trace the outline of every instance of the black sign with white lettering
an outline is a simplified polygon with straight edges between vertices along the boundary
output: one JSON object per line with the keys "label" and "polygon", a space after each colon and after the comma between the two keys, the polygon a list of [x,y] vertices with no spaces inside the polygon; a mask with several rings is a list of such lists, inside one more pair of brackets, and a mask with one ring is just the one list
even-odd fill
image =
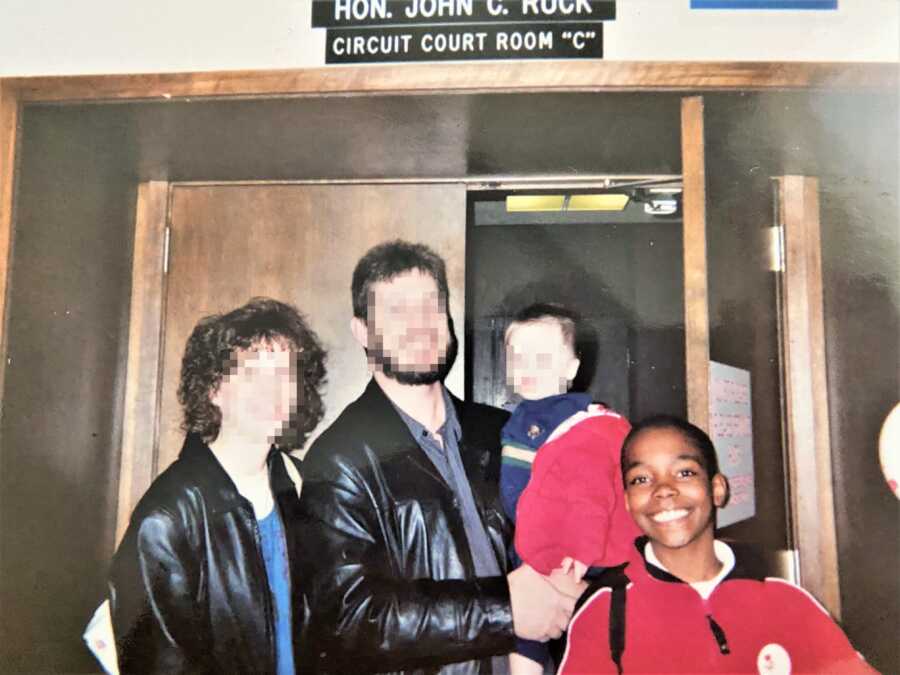
{"label": "black sign with white lettering", "polygon": [[613,20],[616,14],[616,0],[313,0],[312,15],[312,27],[320,28],[376,26],[418,24],[447,24],[527,21],[544,23]]}
{"label": "black sign with white lettering", "polygon": [[573,59],[603,58],[603,21],[615,19],[616,0],[313,0],[312,27],[326,27],[326,64],[469,60],[526,59]]}
{"label": "black sign with white lettering", "polygon": [[331,29],[327,30],[326,64],[417,61],[577,58],[602,58],[602,23],[581,22],[549,25],[509,24],[484,24],[464,26],[440,26],[370,29]]}

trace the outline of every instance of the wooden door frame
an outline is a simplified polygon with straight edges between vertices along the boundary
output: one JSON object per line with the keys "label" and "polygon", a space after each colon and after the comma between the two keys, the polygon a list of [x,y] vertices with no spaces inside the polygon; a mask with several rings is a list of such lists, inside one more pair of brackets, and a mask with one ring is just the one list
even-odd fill
{"label": "wooden door frame", "polygon": [[[158,471],[157,447],[162,383],[162,354],[163,350],[169,217],[172,190],[183,185],[247,185],[245,182],[174,183],[150,181],[139,184],[137,194],[128,340],[128,360],[125,378],[125,395],[115,540],[117,545],[125,533],[133,509]],[[703,131],[703,98],[689,97],[682,100],[682,137],[684,198],[685,204],[682,231],[684,279],[685,335],[685,370],[689,420],[706,430],[709,417],[709,313],[706,270],[706,203]],[[585,187],[585,180],[575,183],[548,177],[526,180],[511,177],[498,187],[509,189],[538,181],[541,186],[557,188]],[[278,181],[277,184],[370,184],[374,181]],[[374,182],[378,184],[409,183],[415,181],[386,179]],[[673,179],[677,176],[641,176],[640,178]],[[270,184],[260,180],[253,185]]]}
{"label": "wooden door frame", "polygon": [[115,541],[117,547],[125,532],[133,509],[157,473],[157,454],[162,376],[163,336],[166,294],[166,272],[168,241],[168,225],[171,185],[163,180],[139,183],[137,192],[127,359],[123,413],[123,427],[120,459]]}
{"label": "wooden door frame", "polygon": [[704,118],[704,106],[702,96],[683,97],[681,105],[681,133],[683,192],[683,253],[685,340],[685,371],[688,420],[709,432],[709,364],[710,356],[706,219],[706,192]]}
{"label": "wooden door frame", "polygon": [[8,317],[7,306],[9,271],[12,254],[13,239],[15,171],[20,102],[18,92],[0,78],[0,416],[3,409],[3,397],[7,359],[7,325]]}
{"label": "wooden door frame", "polygon": [[[181,98],[224,99],[238,97],[358,96],[505,93],[688,92],[751,90],[856,90],[897,88],[898,65],[894,63],[869,64],[734,62],[571,62],[444,64],[309,69],[301,70],[23,78],[0,78],[0,318],[0,413],[7,357],[8,281],[13,245],[14,200],[21,106],[34,102],[168,101]],[[704,402],[708,357],[708,309],[705,289],[697,283],[700,244],[704,250],[702,263],[705,267],[705,228],[702,204],[702,151],[697,153],[697,141],[702,138],[702,102],[684,103],[682,110],[684,176],[693,175],[691,190],[685,189],[685,228],[691,232],[693,254],[686,253],[686,289],[696,290],[685,312],[693,335],[698,336],[690,352],[689,416],[703,426],[709,412]],[[126,434],[137,441],[146,420],[126,419]],[[154,332],[153,322],[144,322],[131,331],[129,341]],[[160,187],[143,189],[145,208],[158,203]],[[816,522],[806,522],[801,512],[795,526],[802,531],[817,526]],[[139,351],[134,357],[140,363],[152,361],[152,351]],[[132,300],[147,311],[153,309],[139,297]],[[152,253],[145,251],[149,263],[155,264]],[[132,492],[138,483],[132,482],[128,490]],[[831,491],[830,483],[821,489]]]}
{"label": "wooden door frame", "polygon": [[[137,190],[127,359],[123,411],[123,430],[120,457],[115,539],[117,546],[127,528],[133,509],[159,470],[158,446],[162,388],[162,366],[164,349],[167,277],[166,271],[172,194],[175,189],[182,187],[288,185],[350,185],[465,184],[468,191],[485,189],[484,177],[462,178],[420,179],[257,181],[150,181],[140,183]],[[607,187],[607,180],[679,180],[679,175],[609,175],[582,177],[575,181],[548,176],[504,177],[501,182],[490,181],[490,189],[582,189],[590,187]],[[695,252],[696,245],[683,237],[684,250],[694,256],[705,256],[705,247]],[[706,279],[701,283],[705,299]]]}
{"label": "wooden door frame", "polygon": [[[799,582],[809,591],[839,620],[841,614],[840,579],[836,532],[825,341],[821,235],[818,178],[790,175],[776,178],[778,224],[781,254],[780,315],[779,319],[783,384],[783,419],[786,465],[788,475],[791,534],[798,552]],[[815,480],[800,480],[811,475]]]}
{"label": "wooden door frame", "polygon": [[290,70],[73,76],[15,77],[0,80],[10,96],[20,102],[67,102],[154,99],[162,102],[181,97],[202,98],[315,95],[344,95],[504,93],[622,91],[681,91],[690,92],[783,89],[856,89],[896,87],[897,63],[861,63],[761,62],[544,61],[440,64],[412,64],[365,67],[331,67]]}
{"label": "wooden door frame", "polygon": [[[165,268],[168,244],[169,211],[172,190],[180,186],[244,185],[248,182],[151,182],[140,183],[137,195],[126,379],[115,541],[119,542],[126,529],[133,509],[158,471],[157,445],[159,434],[166,284]],[[709,335],[705,217],[705,175],[703,129],[703,102],[701,97],[687,97],[681,102],[684,199],[685,203],[682,237],[685,326],[685,367],[689,419],[700,427],[708,428],[708,404]],[[568,189],[603,185],[604,179],[678,179],[671,175],[613,176],[584,177],[576,181],[549,177],[510,177],[491,185],[491,189],[526,189],[538,184],[541,188]],[[467,183],[470,189],[478,189],[481,178],[413,181],[382,179],[375,184],[444,183]],[[253,185],[280,184],[374,184],[362,179],[349,181],[253,181]]]}

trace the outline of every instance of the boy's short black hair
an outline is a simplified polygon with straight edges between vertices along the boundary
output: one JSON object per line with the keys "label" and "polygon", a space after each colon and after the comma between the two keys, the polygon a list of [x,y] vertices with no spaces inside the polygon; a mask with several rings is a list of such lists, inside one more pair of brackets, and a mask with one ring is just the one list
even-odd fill
{"label": "boy's short black hair", "polygon": [[309,327],[304,317],[294,306],[265,297],[257,297],[230,312],[208,316],[200,320],[188,338],[182,362],[178,399],[182,406],[184,431],[201,435],[208,444],[217,438],[221,425],[221,411],[210,400],[234,364],[235,351],[248,349],[252,346],[284,340],[297,355],[298,409],[291,417],[292,445],[301,448],[307,436],[323,418],[324,408],[320,390],[325,381],[326,353],[314,331]]}
{"label": "boy's short black hair", "polygon": [[443,306],[447,308],[449,301],[449,292],[445,262],[439,255],[426,245],[397,239],[377,245],[369,250],[358,262],[353,272],[351,289],[354,317],[367,321],[368,315],[368,305],[371,286],[376,282],[389,280],[401,274],[415,270],[429,275],[435,280]]}
{"label": "boy's short black hair", "polygon": [[642,432],[652,429],[672,429],[680,432],[687,442],[699,452],[701,457],[701,464],[706,472],[709,479],[720,473],[717,455],[714,445],[708,435],[702,429],[682,418],[671,415],[660,414],[647,417],[634,425],[623,442],[620,463],[624,483],[627,466],[626,461],[628,450]]}
{"label": "boy's short black hair", "polygon": [[515,314],[510,325],[521,324],[542,321],[553,321],[559,325],[565,342],[572,350],[576,357],[581,357],[581,347],[582,319],[578,313],[562,305],[554,303],[534,303],[522,309]]}

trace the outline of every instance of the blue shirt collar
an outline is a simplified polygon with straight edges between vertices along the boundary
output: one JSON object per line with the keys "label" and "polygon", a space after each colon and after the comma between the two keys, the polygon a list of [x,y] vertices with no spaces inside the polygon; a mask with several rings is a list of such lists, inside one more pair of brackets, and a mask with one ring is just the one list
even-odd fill
{"label": "blue shirt collar", "polygon": [[[441,390],[444,402],[445,410],[445,421],[437,431],[445,441],[452,437],[452,439],[458,441],[461,437],[461,426],[457,415],[455,406],[446,387],[441,384]],[[418,421],[409,415],[388,398],[392,405],[409,429],[415,439],[419,442],[419,439],[428,432],[428,429]]]}

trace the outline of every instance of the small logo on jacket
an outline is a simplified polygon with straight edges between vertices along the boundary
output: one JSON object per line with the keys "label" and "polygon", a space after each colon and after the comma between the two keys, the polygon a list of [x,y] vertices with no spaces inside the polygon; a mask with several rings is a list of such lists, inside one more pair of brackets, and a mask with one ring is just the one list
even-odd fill
{"label": "small logo on jacket", "polygon": [[790,675],[791,671],[791,660],[789,655],[784,647],[776,643],[769,643],[762,648],[759,653],[757,659],[757,666],[759,675]]}

